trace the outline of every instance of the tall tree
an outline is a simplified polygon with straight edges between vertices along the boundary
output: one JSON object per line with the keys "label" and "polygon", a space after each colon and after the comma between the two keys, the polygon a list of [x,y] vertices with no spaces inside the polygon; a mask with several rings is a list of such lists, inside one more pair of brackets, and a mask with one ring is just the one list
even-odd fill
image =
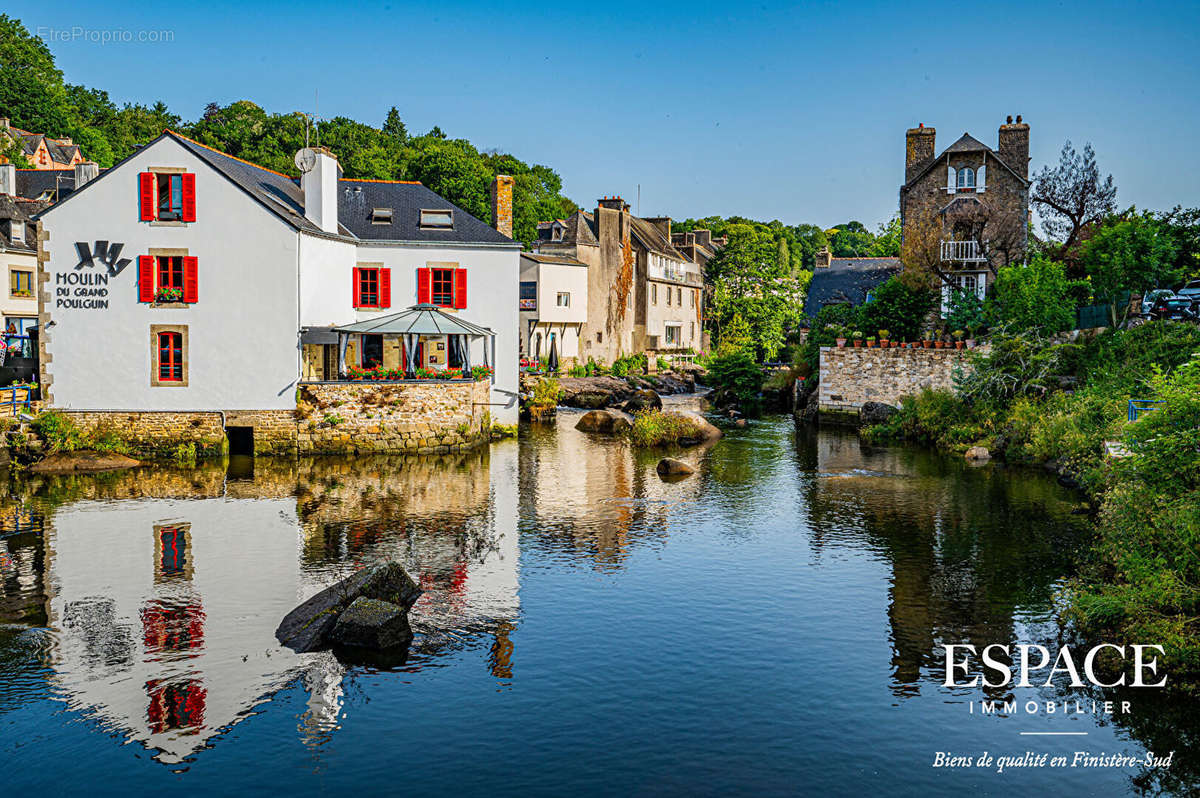
{"label": "tall tree", "polygon": [[0,108],[15,127],[56,137],[69,134],[69,109],[61,72],[55,65],[53,56],[43,40],[32,35],[19,20],[0,13]]}
{"label": "tall tree", "polygon": [[1058,165],[1052,169],[1047,164],[1034,177],[1031,199],[1038,206],[1047,237],[1060,243],[1057,252],[1058,260],[1070,260],[1081,233],[1088,226],[1099,222],[1114,211],[1117,190],[1111,174],[1102,179],[1096,163],[1094,151],[1090,143],[1085,145],[1082,153],[1077,152],[1068,140],[1061,151]]}
{"label": "tall tree", "polygon": [[402,120],[396,107],[392,106],[387,115],[382,130],[385,135],[395,140],[400,144],[404,144],[407,140],[408,136],[406,127]]}

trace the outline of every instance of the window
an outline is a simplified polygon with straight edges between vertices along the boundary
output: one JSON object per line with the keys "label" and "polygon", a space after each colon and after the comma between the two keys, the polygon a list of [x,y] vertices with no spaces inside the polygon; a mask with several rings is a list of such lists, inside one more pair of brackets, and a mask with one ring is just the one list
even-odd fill
{"label": "window", "polygon": [[32,282],[32,272],[23,270],[13,269],[10,273],[10,282],[11,296],[16,297],[33,297]]}
{"label": "window", "polygon": [[182,221],[182,175],[178,174],[157,175],[157,219],[161,221]]}
{"label": "window", "polygon": [[390,269],[380,266],[358,266],[353,269],[353,306],[357,308],[390,308]]}
{"label": "window", "polygon": [[668,286],[665,291],[666,297],[666,305],[671,307],[672,303],[672,289]]}
{"label": "window", "polygon": [[183,258],[179,256],[158,256],[157,261],[157,287],[160,294],[165,289],[178,291],[182,294],[184,274],[183,263]]}
{"label": "window", "polygon": [[433,304],[448,307],[453,305],[453,269],[431,269],[432,291],[432,298]]}
{"label": "window", "polygon": [[689,322],[689,340],[692,341],[695,339],[695,322]]}
{"label": "window", "polygon": [[186,387],[188,383],[188,327],[184,325],[151,325],[152,368],[151,375],[151,386],[156,387]]}
{"label": "window", "polygon": [[139,173],[139,195],[140,215],[141,221],[174,222],[194,222],[196,218],[195,185],[195,175],[175,169],[164,168],[160,169]]}
{"label": "window", "polygon": [[392,220],[392,208],[373,208],[371,220],[373,224],[391,224]]}
{"label": "window", "polygon": [[975,187],[975,175],[974,170],[969,167],[963,167],[957,171],[957,183],[956,185],[958,189],[966,189]]}
{"label": "window", "polygon": [[570,307],[570,294],[567,292],[557,292],[557,307]]}
{"label": "window", "polygon": [[427,267],[417,268],[417,300],[419,304],[432,304],[442,307],[460,309],[467,308],[467,270],[451,263],[431,264]]}
{"label": "window", "polygon": [[453,210],[447,209],[439,209],[435,210],[421,210],[420,215],[419,224],[422,229],[453,229]]}
{"label": "window", "polygon": [[665,343],[669,345],[674,345],[678,346],[681,342],[681,325],[665,325],[664,329],[665,335]]}
{"label": "window", "polygon": [[682,288],[676,288],[676,303],[678,306],[682,306]]}
{"label": "window", "polygon": [[198,258],[187,255],[185,249],[150,249],[151,254],[138,257],[138,284],[139,302],[154,303],[196,303],[198,299]]}
{"label": "window", "polygon": [[651,286],[651,304],[656,306],[657,302],[657,285],[652,283]]}
{"label": "window", "polygon": [[694,308],[696,305],[696,291],[692,289],[689,293],[690,303],[690,307]]}

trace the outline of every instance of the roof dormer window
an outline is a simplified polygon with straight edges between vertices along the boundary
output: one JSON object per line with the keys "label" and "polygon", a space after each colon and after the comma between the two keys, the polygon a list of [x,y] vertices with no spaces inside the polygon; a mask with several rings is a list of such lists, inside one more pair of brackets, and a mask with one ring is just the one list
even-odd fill
{"label": "roof dormer window", "polygon": [[371,218],[372,224],[391,224],[393,213],[392,208],[374,208],[372,212]]}
{"label": "roof dormer window", "polygon": [[956,185],[959,190],[975,188],[975,173],[973,169],[969,167],[963,167],[957,170],[957,183]]}
{"label": "roof dormer window", "polygon": [[425,229],[443,229],[448,230],[453,229],[454,225],[453,220],[453,210],[449,209],[423,210],[420,211],[420,228]]}

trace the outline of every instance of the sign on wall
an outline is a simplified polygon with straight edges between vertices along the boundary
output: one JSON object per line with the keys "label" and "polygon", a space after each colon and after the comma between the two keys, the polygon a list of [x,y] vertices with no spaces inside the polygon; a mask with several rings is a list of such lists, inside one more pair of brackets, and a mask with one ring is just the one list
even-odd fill
{"label": "sign on wall", "polygon": [[78,309],[108,309],[108,281],[118,276],[132,261],[128,258],[120,258],[124,243],[111,243],[105,240],[97,240],[92,246],[85,242],[74,243],[80,258],[73,271],[56,273],[54,282],[55,308]]}

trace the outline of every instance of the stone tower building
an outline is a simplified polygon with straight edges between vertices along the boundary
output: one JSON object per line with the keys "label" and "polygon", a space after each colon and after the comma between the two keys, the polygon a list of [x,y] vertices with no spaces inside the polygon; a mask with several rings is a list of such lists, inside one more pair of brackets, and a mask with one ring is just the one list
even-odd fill
{"label": "stone tower building", "polygon": [[[936,129],[921,125],[906,132],[905,180],[899,195],[902,231],[908,255],[922,258],[950,277],[953,284],[983,296],[1001,266],[1023,260],[1028,242],[1029,188],[1029,127],[1018,115],[1014,123],[1011,115],[998,131],[998,147],[994,150],[966,133],[938,155],[935,148]],[[950,285],[943,286],[943,312],[950,293]]]}

